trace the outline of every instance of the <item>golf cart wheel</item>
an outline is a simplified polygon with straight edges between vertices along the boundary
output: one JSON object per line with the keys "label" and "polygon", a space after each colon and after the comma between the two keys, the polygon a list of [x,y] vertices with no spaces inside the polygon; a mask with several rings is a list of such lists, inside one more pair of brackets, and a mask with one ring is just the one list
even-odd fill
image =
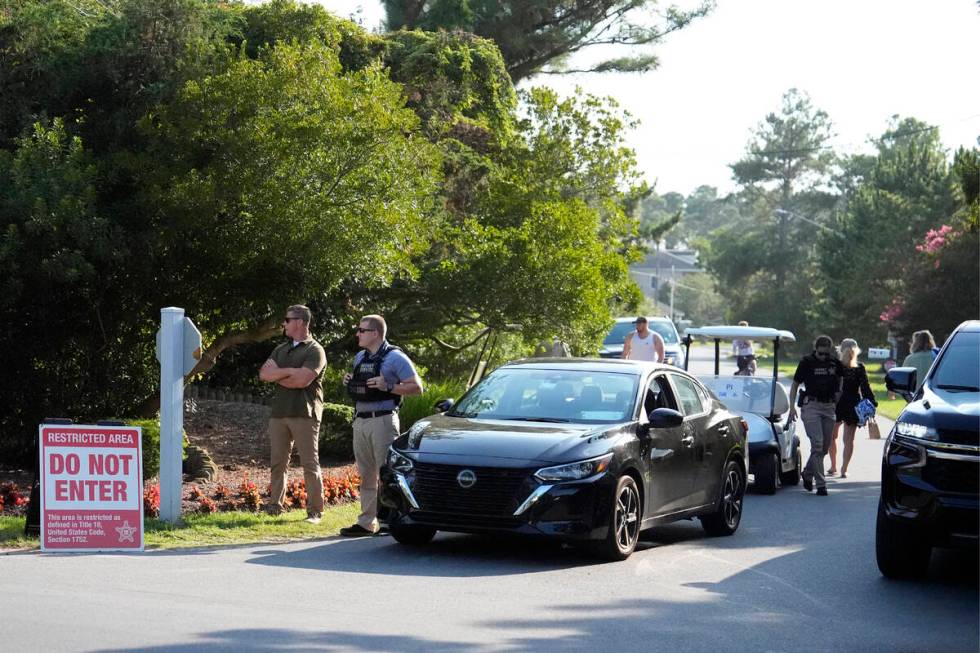
{"label": "golf cart wheel", "polygon": [[774,494],[780,483],[779,459],[778,454],[774,452],[770,452],[762,455],[759,459],[758,464],[755,468],[755,487],[758,492],[769,495]]}
{"label": "golf cart wheel", "polygon": [[799,484],[801,478],[802,464],[802,456],[798,445],[794,447],[794,468],[780,475],[783,486],[795,486]]}

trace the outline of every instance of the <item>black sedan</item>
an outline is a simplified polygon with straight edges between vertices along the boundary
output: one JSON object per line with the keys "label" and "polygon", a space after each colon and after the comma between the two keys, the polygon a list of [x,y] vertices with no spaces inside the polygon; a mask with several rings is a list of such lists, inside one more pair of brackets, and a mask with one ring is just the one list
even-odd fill
{"label": "black sedan", "polygon": [[746,426],[740,417],[728,411],[698,380],[677,368],[645,362],[614,360],[534,359],[504,364],[471,389],[446,412],[421,420],[392,444],[382,475],[381,501],[390,508],[388,520],[391,536],[403,544],[425,544],[440,530],[476,533],[501,532],[551,537],[588,545],[603,558],[621,560],[633,553],[641,530],[679,519],[698,517],[709,535],[732,535],[740,524],[746,479]]}

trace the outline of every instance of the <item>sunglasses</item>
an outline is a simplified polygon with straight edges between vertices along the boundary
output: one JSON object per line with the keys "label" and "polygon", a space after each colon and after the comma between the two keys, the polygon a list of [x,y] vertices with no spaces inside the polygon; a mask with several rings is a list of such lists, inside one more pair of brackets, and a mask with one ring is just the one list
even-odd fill
{"label": "sunglasses", "polygon": [[356,329],[357,334],[358,333],[363,333],[371,331],[377,331],[377,329],[371,328],[360,328],[360,327]]}
{"label": "sunglasses", "polygon": [[298,317],[285,317],[282,322],[287,322],[287,323],[293,320],[301,320],[304,318]]}
{"label": "sunglasses", "polygon": [[814,353],[816,357],[821,358],[829,358],[830,356],[830,352],[825,352],[815,351]]}

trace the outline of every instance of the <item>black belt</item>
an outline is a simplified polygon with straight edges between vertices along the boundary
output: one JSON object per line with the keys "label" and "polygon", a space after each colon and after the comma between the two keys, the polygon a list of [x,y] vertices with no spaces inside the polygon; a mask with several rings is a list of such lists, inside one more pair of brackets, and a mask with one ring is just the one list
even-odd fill
{"label": "black belt", "polygon": [[829,403],[835,403],[835,399],[821,399],[814,397],[806,397],[805,402]]}
{"label": "black belt", "polygon": [[390,410],[371,411],[361,412],[356,412],[355,416],[358,418],[370,418],[379,417],[383,416],[390,415],[396,412],[395,410],[388,409]]}

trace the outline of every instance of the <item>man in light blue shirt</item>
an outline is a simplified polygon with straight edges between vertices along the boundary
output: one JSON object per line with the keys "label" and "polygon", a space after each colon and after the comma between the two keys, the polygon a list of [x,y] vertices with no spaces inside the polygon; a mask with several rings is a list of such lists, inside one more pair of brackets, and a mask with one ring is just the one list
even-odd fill
{"label": "man in light blue shirt", "polygon": [[387,325],[381,315],[368,315],[361,318],[356,336],[362,350],[356,354],[351,370],[342,380],[355,402],[355,417],[353,427],[353,449],[361,480],[360,493],[361,511],[356,524],[341,529],[340,534],[349,537],[372,535],[378,532],[377,503],[380,467],[384,464],[389,447],[399,434],[399,423],[397,411],[403,396],[423,393],[422,382],[411,360],[399,349],[389,344],[386,339]]}

